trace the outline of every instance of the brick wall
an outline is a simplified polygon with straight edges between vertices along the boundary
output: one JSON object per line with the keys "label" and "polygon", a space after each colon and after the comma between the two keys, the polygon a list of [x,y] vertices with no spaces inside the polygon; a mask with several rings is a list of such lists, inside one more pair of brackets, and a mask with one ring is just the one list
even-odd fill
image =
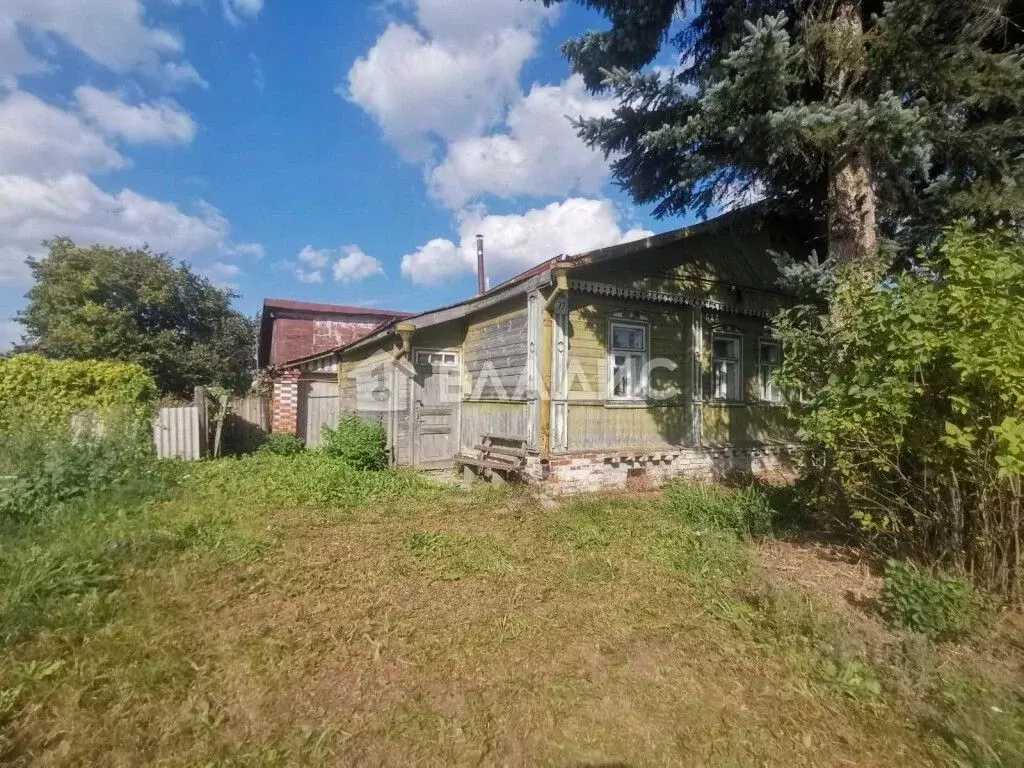
{"label": "brick wall", "polygon": [[271,431],[298,434],[298,410],[299,368],[282,370],[274,377],[271,408]]}
{"label": "brick wall", "polygon": [[748,473],[758,477],[791,478],[793,470],[789,447],[780,445],[743,448],[701,449],[687,449],[636,454],[580,453],[554,455],[549,459],[546,472],[538,457],[528,457],[527,474],[540,481],[545,489],[558,494],[567,494],[617,488],[644,490],[660,487],[666,480],[676,477],[690,477],[710,479],[734,473]]}

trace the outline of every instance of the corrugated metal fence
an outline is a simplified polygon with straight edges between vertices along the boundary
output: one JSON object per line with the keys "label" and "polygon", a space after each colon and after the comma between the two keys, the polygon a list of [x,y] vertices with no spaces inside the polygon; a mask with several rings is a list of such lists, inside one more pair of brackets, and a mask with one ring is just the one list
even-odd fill
{"label": "corrugated metal fence", "polygon": [[[215,426],[211,418],[215,405],[204,389],[197,388],[195,404],[161,407],[153,426],[153,438],[157,457],[164,459],[175,458],[187,460],[197,460],[213,452]],[[269,407],[266,399],[258,395],[231,399],[224,422],[221,439],[221,454],[242,453],[255,450],[269,431]]]}
{"label": "corrugated metal fence", "polygon": [[184,406],[161,407],[153,427],[153,436],[157,457],[163,459],[176,458],[188,460],[198,460],[206,453],[206,436],[202,434],[200,427],[200,407],[195,404]]}

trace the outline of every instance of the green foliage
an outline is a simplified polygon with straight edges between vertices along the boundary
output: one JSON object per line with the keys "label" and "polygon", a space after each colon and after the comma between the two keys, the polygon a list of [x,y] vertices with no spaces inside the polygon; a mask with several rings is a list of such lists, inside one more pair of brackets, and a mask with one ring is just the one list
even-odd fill
{"label": "green foliage", "polygon": [[229,306],[232,296],[193,272],[184,264],[175,265],[167,255],[142,250],[79,246],[66,238],[51,241],[45,258],[28,260],[35,282],[27,295],[29,305],[17,317],[28,329],[24,348],[56,359],[81,360],[97,359],[136,363],[152,374],[161,393],[189,397],[196,385],[218,384],[239,392],[247,388],[252,375],[256,325]]}
{"label": "green foliage", "polygon": [[665,496],[669,508],[687,525],[699,531],[720,530],[733,532],[747,539],[767,535],[772,531],[775,514],[765,493],[755,486],[746,486],[736,489],[700,482],[684,480],[673,483],[666,489]]}
{"label": "green foliage", "polygon": [[279,432],[268,434],[260,445],[257,452],[261,453],[288,456],[294,455],[305,451],[305,445],[301,439],[291,433]]}
{"label": "green foliage", "polygon": [[49,360],[37,354],[19,354],[0,360],[0,434],[16,430],[23,426],[36,430],[43,428],[68,429],[70,416],[79,413],[102,416],[113,410],[122,415],[131,415],[144,418],[150,414],[156,395],[156,388],[152,377],[141,367],[135,364],[90,360]]}
{"label": "green foliage", "polygon": [[340,460],[357,470],[380,470],[388,467],[388,458],[386,450],[386,436],[382,425],[376,422],[362,419],[353,414],[345,414],[336,428],[325,427],[323,432],[324,438],[323,450],[327,455]]}
{"label": "green foliage", "polygon": [[320,451],[306,451],[293,456],[256,453],[238,458],[197,464],[185,486],[198,499],[241,499],[243,504],[270,507],[277,505],[307,505],[351,509],[366,504],[399,499],[428,499],[441,491],[414,473],[389,471],[362,471],[341,460]]}
{"label": "green foliage", "polygon": [[885,572],[881,601],[885,617],[895,625],[924,635],[935,640],[947,640],[959,638],[969,633],[978,618],[978,601],[971,583],[964,579],[925,573],[908,561],[890,560]]}
{"label": "green foliage", "polygon": [[922,259],[917,268],[879,285],[855,273],[842,275],[830,297],[829,314],[811,305],[781,312],[775,326],[788,351],[778,379],[788,390],[809,393],[807,403],[797,406],[799,434],[809,448],[806,472],[819,489],[821,503],[853,517],[884,546],[912,553],[953,572],[972,574],[986,590],[1022,597],[1021,473],[1024,468],[1024,329],[1019,317],[1024,300],[1024,245],[1015,232],[979,232],[962,223],[945,231],[936,257]]}
{"label": "green foliage", "polygon": [[[797,0],[742,2],[735,0],[577,0],[610,20],[607,30],[589,31],[562,48],[591,91],[612,95],[619,104],[613,115],[579,119],[577,129],[587,143],[611,155],[613,174],[638,204],[655,204],[655,216],[711,212],[724,205],[763,195],[776,208],[824,221],[832,160],[851,152],[866,159],[882,232],[909,245],[931,241],[950,219],[969,214],[985,222],[1019,220],[1024,214],[1024,158],[1018,150],[1024,140],[1024,38],[1020,3],[966,3],[959,0],[845,0],[824,5]],[[850,18],[864,29],[861,37],[843,23]],[[650,66],[667,58],[679,64],[672,69]]]}
{"label": "green foliage", "polygon": [[119,489],[151,487],[159,484],[167,472],[167,466],[158,464],[152,454],[151,439],[146,425],[132,420],[118,422],[110,418],[99,433],[82,432],[24,431],[6,435],[0,450],[0,466],[7,475],[0,483],[0,522],[39,523],[43,518],[57,516],[73,505]]}

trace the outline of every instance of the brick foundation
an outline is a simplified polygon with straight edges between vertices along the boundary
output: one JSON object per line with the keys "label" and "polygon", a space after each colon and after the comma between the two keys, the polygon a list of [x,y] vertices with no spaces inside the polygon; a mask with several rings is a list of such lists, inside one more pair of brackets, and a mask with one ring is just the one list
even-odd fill
{"label": "brick foundation", "polygon": [[274,378],[271,408],[271,431],[298,434],[298,398],[299,368],[279,371]]}
{"label": "brick foundation", "polygon": [[552,455],[546,463],[538,457],[532,456],[527,459],[527,474],[552,493],[567,494],[617,488],[644,490],[660,487],[665,481],[675,477],[690,477],[710,479],[736,473],[751,474],[757,477],[790,478],[793,472],[790,446],[779,445],[738,448],[710,448],[674,449],[670,451],[606,453],[585,452]]}

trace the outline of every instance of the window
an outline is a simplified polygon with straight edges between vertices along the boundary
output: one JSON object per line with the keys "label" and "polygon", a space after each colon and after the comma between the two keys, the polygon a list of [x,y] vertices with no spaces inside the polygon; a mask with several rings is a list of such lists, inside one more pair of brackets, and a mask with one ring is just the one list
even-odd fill
{"label": "window", "polygon": [[437,367],[455,367],[458,363],[457,354],[453,352],[425,351],[418,351],[416,354],[416,361],[417,365],[429,365]]}
{"label": "window", "polygon": [[611,375],[610,397],[620,399],[639,399],[645,397],[647,389],[646,374],[647,352],[647,326],[631,323],[613,322],[610,329],[611,337],[610,363]]}
{"label": "window", "polygon": [[720,400],[737,401],[742,400],[741,381],[741,341],[740,336],[712,333],[712,390],[714,399]]}
{"label": "window", "polygon": [[759,344],[759,386],[761,400],[773,403],[783,403],[783,394],[776,382],[776,374],[782,360],[781,343],[774,341],[761,340]]}

